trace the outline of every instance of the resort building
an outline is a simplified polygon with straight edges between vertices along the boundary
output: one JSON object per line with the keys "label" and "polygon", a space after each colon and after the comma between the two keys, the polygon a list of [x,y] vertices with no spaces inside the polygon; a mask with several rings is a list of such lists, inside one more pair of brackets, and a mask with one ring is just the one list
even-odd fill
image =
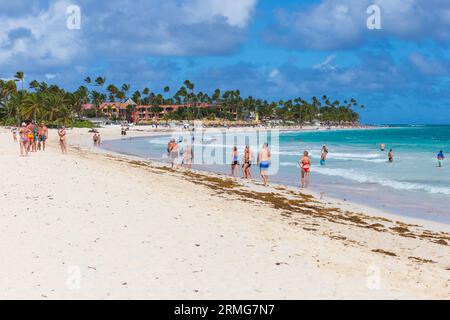
{"label": "resort building", "polygon": [[[194,105],[189,104],[169,105],[161,105],[157,106],[153,105],[138,105],[131,99],[129,99],[125,102],[105,102],[100,105],[99,111],[109,119],[113,118],[123,120],[130,120],[136,124],[150,124],[156,122],[164,117],[165,114],[175,112],[182,108],[215,108],[220,112],[225,110],[235,116],[237,111],[230,107],[224,107],[218,104],[214,104],[202,103]],[[92,104],[86,104],[82,107],[86,110],[92,110],[96,107]]]}

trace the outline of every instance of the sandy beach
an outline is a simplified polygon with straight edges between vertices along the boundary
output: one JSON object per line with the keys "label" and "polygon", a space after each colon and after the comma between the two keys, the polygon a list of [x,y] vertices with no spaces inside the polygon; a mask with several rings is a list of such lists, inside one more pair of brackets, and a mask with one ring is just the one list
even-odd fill
{"label": "sandy beach", "polygon": [[[65,156],[60,153],[55,131],[51,130],[47,151],[30,154],[27,158],[19,158],[19,146],[13,142],[9,130],[0,129],[0,164],[2,168],[0,223],[0,249],[4,256],[0,269],[0,299],[417,299],[450,299],[450,226],[391,215],[369,208],[281,186],[265,188],[258,182],[246,182],[198,172],[173,171],[158,164],[105,152],[91,147],[91,136],[86,129],[68,130],[69,155]],[[119,138],[120,129],[100,129],[103,139]],[[153,133],[131,131],[128,137],[149,135]]]}

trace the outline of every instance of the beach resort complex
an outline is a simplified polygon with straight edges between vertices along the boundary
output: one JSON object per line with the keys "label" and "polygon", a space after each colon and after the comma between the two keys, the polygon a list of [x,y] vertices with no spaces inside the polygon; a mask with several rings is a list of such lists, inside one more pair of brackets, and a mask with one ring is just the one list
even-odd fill
{"label": "beach resort complex", "polygon": [[449,24],[450,3],[413,0],[400,9],[402,1],[318,0],[304,2],[243,0],[224,2],[210,0],[142,1],[113,0],[104,5],[83,0],[69,6],[65,1],[22,1],[10,6],[0,0],[0,157],[2,171],[0,221],[1,250],[5,258],[0,265],[0,300],[167,300],[175,305],[161,308],[164,319],[270,316],[277,318],[298,300],[450,300],[450,155]]}

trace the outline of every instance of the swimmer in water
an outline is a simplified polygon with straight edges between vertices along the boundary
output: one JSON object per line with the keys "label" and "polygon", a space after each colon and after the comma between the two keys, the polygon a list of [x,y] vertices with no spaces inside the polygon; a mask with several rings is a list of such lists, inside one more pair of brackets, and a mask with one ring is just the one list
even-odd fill
{"label": "swimmer in water", "polygon": [[393,149],[390,149],[388,156],[388,159],[390,163],[393,163],[394,161],[394,156]]}

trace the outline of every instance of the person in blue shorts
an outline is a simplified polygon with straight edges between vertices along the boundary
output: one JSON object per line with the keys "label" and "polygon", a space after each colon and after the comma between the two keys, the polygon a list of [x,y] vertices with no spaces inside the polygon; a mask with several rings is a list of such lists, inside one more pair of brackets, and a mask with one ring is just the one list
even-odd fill
{"label": "person in blue shorts", "polygon": [[258,155],[258,163],[260,168],[261,176],[263,180],[264,186],[268,185],[269,176],[268,171],[269,171],[271,154],[269,148],[268,143],[264,143]]}
{"label": "person in blue shorts", "polygon": [[441,150],[437,156],[438,161],[438,165],[439,167],[443,167],[443,163],[445,158],[443,151]]}

